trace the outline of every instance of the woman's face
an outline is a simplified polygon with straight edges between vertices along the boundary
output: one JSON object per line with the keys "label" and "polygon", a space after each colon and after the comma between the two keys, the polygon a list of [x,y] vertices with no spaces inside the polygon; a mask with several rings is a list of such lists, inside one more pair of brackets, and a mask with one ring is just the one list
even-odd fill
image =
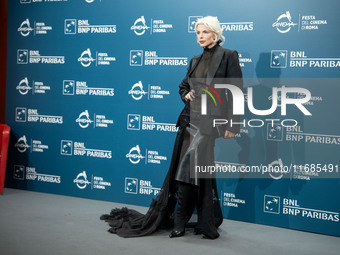
{"label": "woman's face", "polygon": [[216,43],[214,41],[215,37],[216,39],[216,34],[210,30],[209,29],[208,27],[202,24],[199,24],[196,30],[197,40],[200,46],[204,48],[209,48],[213,47]]}

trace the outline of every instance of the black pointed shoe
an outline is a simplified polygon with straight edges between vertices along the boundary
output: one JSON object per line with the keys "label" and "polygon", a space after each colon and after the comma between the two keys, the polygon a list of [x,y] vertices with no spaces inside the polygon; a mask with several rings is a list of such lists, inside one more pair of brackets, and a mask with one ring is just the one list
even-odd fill
{"label": "black pointed shoe", "polygon": [[185,230],[181,231],[176,230],[172,230],[172,231],[169,236],[170,238],[174,238],[183,236],[185,234]]}

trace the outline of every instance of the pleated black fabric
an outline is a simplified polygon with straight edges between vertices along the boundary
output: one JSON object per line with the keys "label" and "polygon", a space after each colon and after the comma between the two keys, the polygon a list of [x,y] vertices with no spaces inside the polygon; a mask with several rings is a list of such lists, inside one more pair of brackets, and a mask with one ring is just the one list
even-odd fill
{"label": "pleated black fabric", "polygon": [[[116,234],[122,237],[136,237],[149,235],[162,228],[173,228],[173,217],[174,211],[177,201],[176,197],[177,185],[175,178],[176,173],[179,163],[186,125],[184,125],[179,128],[176,138],[169,169],[159,194],[152,202],[146,214],[142,214],[134,210],[126,208],[117,209],[113,209],[110,214],[101,215],[101,220],[108,222],[110,226],[109,232]],[[223,217],[219,201],[215,179],[199,179],[199,186],[196,203],[191,206],[196,206],[198,214],[198,219],[197,223],[188,223],[187,227],[195,227],[196,234],[203,234],[208,238],[214,239],[219,236],[217,229],[223,221]]]}

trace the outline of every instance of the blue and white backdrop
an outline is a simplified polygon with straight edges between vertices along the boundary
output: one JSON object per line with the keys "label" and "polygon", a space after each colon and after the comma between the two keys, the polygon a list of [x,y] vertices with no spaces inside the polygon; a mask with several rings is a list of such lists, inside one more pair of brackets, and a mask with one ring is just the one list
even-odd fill
{"label": "blue and white backdrop", "polygon": [[[216,143],[216,165],[242,167],[282,166],[301,171],[291,171],[287,174],[261,173],[260,178],[246,178],[241,174],[231,177],[225,173],[218,181],[218,189],[225,218],[340,236],[339,217],[340,207],[339,178],[321,177],[328,173],[338,173],[340,136],[339,103],[340,88],[338,83],[340,62],[339,33],[340,18],[337,11],[340,4],[331,0],[317,1],[250,1],[232,1],[214,0],[209,2],[188,0],[159,1],[59,0],[9,0],[8,31],[6,121],[12,128],[6,183],[7,187],[139,205],[148,206],[158,192],[168,168],[176,131],[175,123],[183,105],[178,95],[178,86],[185,74],[190,59],[203,51],[197,44],[193,29],[197,18],[208,15],[218,16],[227,40],[224,47],[238,50],[244,77],[257,81],[249,86],[246,78],[244,92],[247,99],[247,87],[252,86],[254,103],[260,109],[267,109],[271,98],[272,87],[285,85],[309,89],[312,97],[304,106],[313,116],[304,116],[299,110],[295,118],[297,125],[292,128],[285,124],[279,110],[270,117],[280,120],[272,123],[262,116],[255,116],[247,110],[241,132],[237,138],[229,141],[218,139]],[[263,78],[273,78],[277,81],[284,80],[286,84],[274,84]]]}

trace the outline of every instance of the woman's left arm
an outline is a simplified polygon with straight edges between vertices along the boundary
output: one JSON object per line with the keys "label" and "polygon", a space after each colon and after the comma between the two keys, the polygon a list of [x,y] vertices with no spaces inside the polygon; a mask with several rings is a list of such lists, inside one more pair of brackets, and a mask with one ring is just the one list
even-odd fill
{"label": "woman's left arm", "polygon": [[[227,60],[226,78],[231,79],[233,85],[237,86],[238,87],[243,91],[242,71],[239,62],[238,52],[235,50],[229,54]],[[240,132],[240,125],[234,124],[231,127],[230,123],[230,119],[234,123],[240,122],[240,116],[238,115],[233,115],[233,98],[231,94],[232,93],[227,93],[228,95],[228,99],[227,118],[229,121],[225,131],[224,137],[225,139],[234,138],[236,134],[236,133]]]}

